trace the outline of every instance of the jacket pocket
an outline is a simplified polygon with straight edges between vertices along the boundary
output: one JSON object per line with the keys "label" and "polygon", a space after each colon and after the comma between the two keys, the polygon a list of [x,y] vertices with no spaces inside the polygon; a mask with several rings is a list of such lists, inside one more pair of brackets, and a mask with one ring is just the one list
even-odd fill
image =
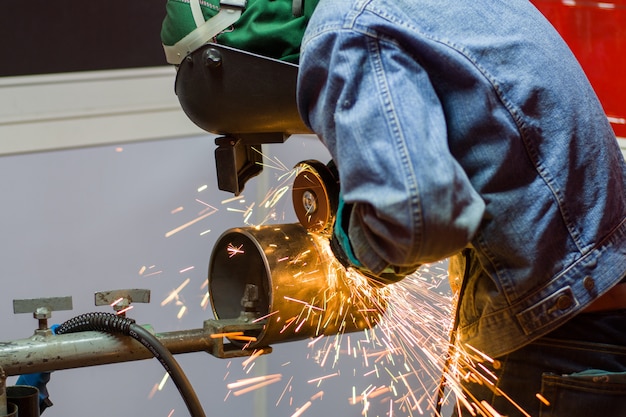
{"label": "jacket pocket", "polygon": [[626,372],[611,372],[595,369],[567,375],[543,374],[542,379],[542,403],[539,417],[609,416],[614,417],[626,417]]}

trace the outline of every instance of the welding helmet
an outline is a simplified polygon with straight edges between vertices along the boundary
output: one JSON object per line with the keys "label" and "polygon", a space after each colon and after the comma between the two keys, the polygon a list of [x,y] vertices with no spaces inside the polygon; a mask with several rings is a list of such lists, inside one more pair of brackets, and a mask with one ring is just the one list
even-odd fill
{"label": "welding helmet", "polygon": [[161,38],[167,61],[172,64],[177,65],[190,53],[209,42],[213,42],[261,55],[294,63],[298,62],[301,41],[308,21],[319,0],[168,0],[166,6],[166,16],[162,24]]}

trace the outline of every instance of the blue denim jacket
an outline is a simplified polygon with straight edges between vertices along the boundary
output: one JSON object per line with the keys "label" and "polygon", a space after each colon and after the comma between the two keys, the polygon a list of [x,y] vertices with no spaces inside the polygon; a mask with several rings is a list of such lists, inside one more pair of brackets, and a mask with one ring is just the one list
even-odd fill
{"label": "blue denim jacket", "polygon": [[551,331],[591,303],[626,275],[626,166],[609,123],[598,100],[577,61],[554,29],[527,0],[321,0],[310,22],[302,45],[297,102],[303,119],[320,136],[338,166],[343,198],[352,206],[348,234],[355,257],[375,274],[390,266],[400,273],[468,249],[469,261],[459,318],[460,340],[495,357],[508,353]]}

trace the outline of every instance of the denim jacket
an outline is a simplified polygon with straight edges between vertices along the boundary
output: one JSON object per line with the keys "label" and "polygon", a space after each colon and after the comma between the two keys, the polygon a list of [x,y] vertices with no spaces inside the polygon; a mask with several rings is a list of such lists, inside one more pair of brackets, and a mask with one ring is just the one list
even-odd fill
{"label": "denim jacket", "polygon": [[528,0],[320,0],[303,39],[298,85],[298,105],[303,119],[327,146],[338,168],[343,199],[352,208],[347,233],[356,259],[376,274],[390,267],[400,272],[465,251],[468,262],[458,319],[460,340],[494,357],[506,354],[551,331],[582,310],[626,275],[626,165],[604,111],[577,61],[555,30]]}

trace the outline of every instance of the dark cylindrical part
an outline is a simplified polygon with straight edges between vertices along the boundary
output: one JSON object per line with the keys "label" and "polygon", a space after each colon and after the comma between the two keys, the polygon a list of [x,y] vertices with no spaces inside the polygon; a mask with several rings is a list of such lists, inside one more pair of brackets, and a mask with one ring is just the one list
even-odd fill
{"label": "dark cylindrical part", "polygon": [[39,402],[39,390],[35,387],[27,385],[16,385],[14,386],[8,386],[6,390],[8,403],[16,404],[19,417],[40,417]]}
{"label": "dark cylindrical part", "polygon": [[386,309],[383,289],[370,287],[363,276],[349,273],[338,263],[330,251],[327,237],[309,232],[299,224],[278,225],[230,229],[221,236],[214,247],[209,266],[209,288],[211,303],[215,316],[219,319],[231,319],[246,316],[266,321],[263,329],[249,335],[256,338],[250,347],[260,347],[275,343],[304,339],[316,336],[358,331],[375,326]]}

